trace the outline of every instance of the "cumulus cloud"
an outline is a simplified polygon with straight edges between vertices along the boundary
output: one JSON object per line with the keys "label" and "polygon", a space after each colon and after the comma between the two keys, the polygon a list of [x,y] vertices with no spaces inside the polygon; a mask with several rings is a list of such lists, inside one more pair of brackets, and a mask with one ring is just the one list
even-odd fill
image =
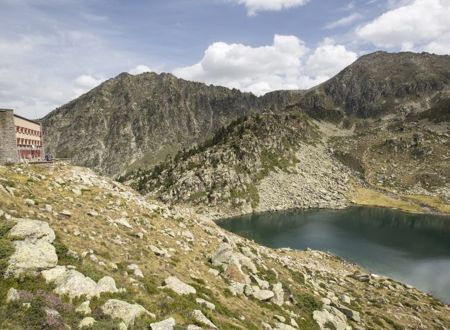
{"label": "cumulus cloud", "polygon": [[304,42],[295,36],[289,36],[275,35],[272,45],[253,47],[241,44],[230,44],[222,42],[215,42],[207,48],[201,61],[191,66],[176,69],[172,72],[177,76],[185,79],[205,82],[251,92],[259,95],[278,89],[303,89],[311,87],[326,80],[354,61],[357,57],[356,53],[348,50],[343,46],[337,44],[331,39],[327,39],[313,51],[307,48]]}
{"label": "cumulus cloud", "polygon": [[400,48],[404,50],[423,50],[434,51],[438,53],[448,53],[450,37],[450,0],[415,0],[408,2],[397,8],[388,11],[362,27],[358,28],[357,32],[358,36],[364,40],[368,41],[379,47],[394,48]]}
{"label": "cumulus cloud", "polygon": [[130,74],[135,75],[142,74],[140,73],[150,72],[152,71],[148,66],[141,64],[133,68],[128,71]]}
{"label": "cumulus cloud", "polygon": [[285,9],[301,6],[306,4],[310,0],[227,0],[237,3],[246,7],[250,16],[256,15],[259,11],[279,11]]}

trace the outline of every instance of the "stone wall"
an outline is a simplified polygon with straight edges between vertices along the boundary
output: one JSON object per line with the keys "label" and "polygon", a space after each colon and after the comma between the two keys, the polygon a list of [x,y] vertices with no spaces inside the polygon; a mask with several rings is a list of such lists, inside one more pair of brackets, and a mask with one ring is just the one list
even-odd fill
{"label": "stone wall", "polygon": [[8,110],[0,109],[0,164],[3,164],[11,162],[18,162],[18,157],[16,139],[16,130],[14,122],[14,115],[13,110]]}

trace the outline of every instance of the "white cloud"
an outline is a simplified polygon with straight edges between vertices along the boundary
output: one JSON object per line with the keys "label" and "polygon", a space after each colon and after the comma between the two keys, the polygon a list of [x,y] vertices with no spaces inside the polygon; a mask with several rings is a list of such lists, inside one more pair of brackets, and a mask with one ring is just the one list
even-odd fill
{"label": "white cloud", "polygon": [[306,4],[310,0],[228,0],[245,6],[248,10],[248,14],[252,16],[257,14],[257,12],[264,11],[279,11],[285,9],[301,6]]}
{"label": "white cloud", "polygon": [[140,73],[150,72],[152,71],[148,66],[141,64],[133,68],[128,71],[130,74],[135,75],[142,74]]}
{"label": "white cloud", "polygon": [[[32,118],[38,118],[94,87],[103,81],[102,77],[112,76],[136,63],[142,63],[142,58],[121,48],[121,39],[115,39],[110,36],[118,36],[114,26],[107,20],[98,20],[98,25],[107,24],[98,28],[85,24],[81,2],[69,0],[51,0],[55,5],[64,1],[74,17],[72,24],[67,24],[64,18],[50,14],[40,9],[37,3],[48,4],[46,0],[0,0],[6,11],[0,11],[0,89],[0,107],[14,108],[17,113]],[[27,24],[15,24],[18,20],[27,22]]]}
{"label": "white cloud", "polygon": [[97,78],[91,75],[84,74],[76,78],[74,82],[74,96],[76,97],[88,91],[102,83],[105,79],[101,78]]}
{"label": "white cloud", "polygon": [[450,39],[450,0],[414,0],[406,3],[399,7],[386,12],[371,22],[357,29],[359,37],[374,44],[379,47],[394,48],[400,48],[404,50],[424,50],[435,51],[441,53],[446,53],[450,47],[449,43]]}
{"label": "white cloud", "polygon": [[208,47],[201,61],[191,66],[176,69],[172,72],[177,76],[185,79],[205,82],[251,92],[260,95],[273,90],[282,89],[303,89],[311,87],[326,80],[354,61],[357,55],[330,39],[326,39],[315,51],[311,52],[300,39],[294,36],[287,36],[275,35],[272,45],[257,47],[253,47],[241,44],[229,44],[222,42],[216,42]]}
{"label": "white cloud", "polygon": [[334,40],[327,38],[308,58],[306,67],[306,71],[309,75],[323,77],[331,77],[350,64],[357,60],[357,54],[347,50],[345,46],[336,44]]}
{"label": "white cloud", "polygon": [[329,23],[324,27],[327,29],[334,29],[340,27],[344,27],[350,25],[355,22],[361,19],[362,17],[362,15],[358,13],[353,13],[349,15],[335,21]]}

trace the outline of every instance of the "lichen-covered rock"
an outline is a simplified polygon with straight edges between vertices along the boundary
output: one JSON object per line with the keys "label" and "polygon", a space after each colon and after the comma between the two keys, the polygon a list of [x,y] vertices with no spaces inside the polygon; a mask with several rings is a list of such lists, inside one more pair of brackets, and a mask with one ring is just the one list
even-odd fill
{"label": "lichen-covered rock", "polygon": [[71,298],[74,298],[84,296],[90,298],[107,292],[112,293],[118,292],[113,278],[106,276],[99,280],[98,283],[74,269],[68,269],[64,266],[57,266],[57,267],[42,272],[42,275],[47,283],[54,283],[56,287],[55,286],[54,292],[60,295],[67,295]]}
{"label": "lichen-covered rock", "polygon": [[37,275],[40,271],[54,267],[57,265],[58,259],[54,246],[44,240],[37,240],[36,242],[25,240],[23,241],[14,241],[15,252],[11,256],[9,260],[7,269],[5,273],[5,277],[20,277],[24,275]]}
{"label": "lichen-covered rock", "polygon": [[55,238],[54,232],[45,221],[27,219],[18,219],[16,225],[10,230],[9,235],[13,240],[15,250],[8,260],[8,266],[5,273],[5,277],[20,277],[26,275],[36,275],[42,270],[48,269],[56,266],[58,259],[54,246],[51,244]]}
{"label": "lichen-covered rock", "polygon": [[147,311],[144,307],[138,304],[131,304],[124,301],[119,300],[115,299],[109,299],[101,308],[103,313],[109,316],[114,319],[119,319],[125,323],[127,327],[133,325],[136,318],[144,315],[148,315],[154,318],[155,316]]}
{"label": "lichen-covered rock", "polygon": [[90,317],[86,317],[82,319],[82,320],[79,324],[79,329],[89,328],[93,326],[95,324],[96,320],[94,318]]}
{"label": "lichen-covered rock", "polygon": [[12,239],[17,240],[25,240],[33,242],[40,240],[50,243],[54,242],[55,236],[54,232],[47,223],[42,221],[29,219],[18,219],[16,225],[10,230],[9,235]]}

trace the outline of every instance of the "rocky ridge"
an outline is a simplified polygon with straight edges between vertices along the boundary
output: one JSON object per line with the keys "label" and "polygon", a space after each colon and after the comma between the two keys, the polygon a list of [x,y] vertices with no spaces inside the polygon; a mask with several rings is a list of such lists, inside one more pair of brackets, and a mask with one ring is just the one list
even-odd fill
{"label": "rocky ridge", "polygon": [[237,118],[248,114],[262,111],[262,102],[254,95],[233,90],[178,79],[170,74],[143,73],[135,76],[123,73],[118,76],[105,82],[77,99],[55,110],[42,119],[47,149],[56,157],[70,158],[74,164],[88,166],[101,173],[112,176],[117,175],[135,163],[141,166],[151,166],[184,148],[188,148],[208,137],[212,136],[219,128]]}
{"label": "rocky ridge", "polygon": [[348,204],[345,194],[349,189],[347,185],[352,175],[351,171],[331,156],[321,140],[321,133],[316,124],[305,115],[285,112],[280,114],[268,113],[245,117],[237,120],[218,132],[213,139],[198,147],[179,154],[173,159],[156,167],[150,171],[135,171],[123,179],[141,192],[167,203],[187,204],[192,206],[207,207],[208,214],[213,210],[228,215],[242,213],[269,211],[283,209],[320,207],[341,208]]}
{"label": "rocky ridge", "polygon": [[422,119],[440,120],[448,117],[448,103],[450,99],[450,57],[428,54],[377,52],[363,56],[330,80],[307,91],[276,91],[260,97],[230,89],[186,81],[167,74],[146,73],[135,76],[124,73],[107,81],[79,98],[57,109],[42,119],[48,151],[58,157],[69,158],[76,164],[90,167],[103,174],[115,176],[137,168],[148,169],[184,149],[189,149],[212,137],[220,128],[241,117],[267,111],[278,113],[288,109],[308,114],[313,118],[347,125],[355,118],[364,118],[363,125],[370,124],[371,119],[394,115],[398,118],[415,117]]}
{"label": "rocky ridge", "polygon": [[[397,329],[401,327],[446,329],[450,324],[448,307],[416,289],[374,274],[369,274],[359,267],[334,256],[316,251],[295,251],[288,249],[269,249],[224,231],[208,218],[186,208],[170,208],[160,203],[147,200],[127,187],[96,175],[90,170],[57,164],[51,167],[35,166],[0,167],[0,230],[0,270],[3,278],[0,288],[0,299],[6,302],[0,306],[0,324],[2,328],[27,329],[42,328],[61,329],[81,327],[104,329],[169,329],[182,328],[193,329],[349,329],[376,328]],[[24,258],[21,269],[14,267],[15,241],[24,239],[30,241],[43,239],[53,246],[57,256],[57,265]],[[109,290],[93,290],[93,284]],[[70,295],[69,288],[78,294]],[[82,290],[92,286],[90,292]]]}

